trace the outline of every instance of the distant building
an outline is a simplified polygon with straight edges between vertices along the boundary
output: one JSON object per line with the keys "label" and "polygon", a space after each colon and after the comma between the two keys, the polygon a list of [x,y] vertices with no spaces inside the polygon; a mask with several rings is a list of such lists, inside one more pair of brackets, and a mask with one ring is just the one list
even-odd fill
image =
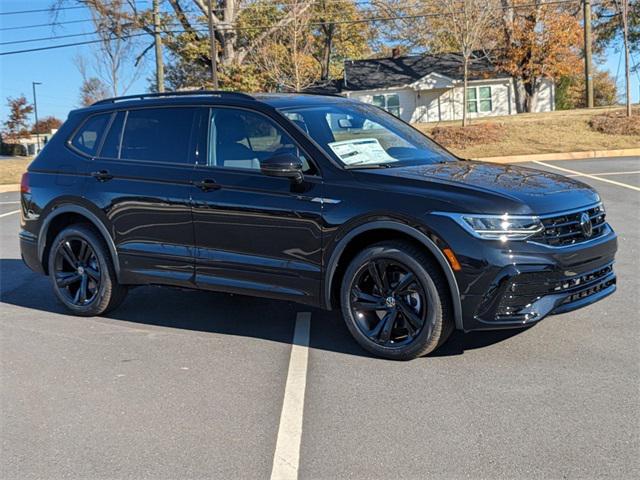
{"label": "distant building", "polygon": [[[343,79],[315,86],[306,90],[317,93],[335,93],[378,106],[408,122],[433,122],[463,119],[463,63],[461,55],[452,53],[439,55],[396,56],[376,59],[345,61]],[[517,114],[513,78],[497,69],[489,60],[474,60],[469,64],[467,106],[468,118],[476,118]],[[551,79],[544,79],[539,90],[534,112],[548,112],[554,110],[555,98],[555,85]]]}
{"label": "distant building", "polygon": [[51,138],[59,129],[53,129],[46,133],[39,133],[39,151],[38,148],[38,135],[33,134],[16,140],[3,138],[2,142],[6,144],[20,144],[23,148],[17,153],[21,155],[32,156],[37,155]]}

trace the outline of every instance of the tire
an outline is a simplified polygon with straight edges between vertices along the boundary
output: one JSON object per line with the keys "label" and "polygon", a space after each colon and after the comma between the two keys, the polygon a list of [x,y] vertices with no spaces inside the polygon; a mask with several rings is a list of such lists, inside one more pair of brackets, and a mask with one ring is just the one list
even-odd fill
{"label": "tire", "polygon": [[432,352],[445,342],[455,328],[451,315],[449,286],[436,263],[422,250],[407,242],[399,241],[385,241],[369,247],[358,254],[348,266],[343,277],[340,294],[342,313],[348,329],[358,343],[366,350],[380,357],[397,360],[410,360]]}
{"label": "tire", "polygon": [[59,300],[74,314],[80,316],[94,316],[101,315],[117,307],[125,299],[127,288],[117,283],[115,271],[108,247],[100,234],[93,226],[86,224],[74,224],[61,231],[56,237],[52,244],[48,259],[48,270],[54,292]]}

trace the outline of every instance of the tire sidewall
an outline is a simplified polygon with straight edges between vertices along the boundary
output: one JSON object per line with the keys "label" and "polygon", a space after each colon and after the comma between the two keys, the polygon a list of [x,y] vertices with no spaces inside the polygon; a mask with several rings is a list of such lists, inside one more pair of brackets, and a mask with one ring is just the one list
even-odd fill
{"label": "tire sidewall", "polygon": [[[342,313],[349,331],[363,348],[377,355],[394,359],[410,359],[415,357],[417,352],[424,350],[427,345],[437,345],[441,329],[437,324],[442,322],[442,310],[440,298],[435,284],[422,264],[410,255],[395,247],[381,245],[368,248],[356,256],[347,269],[343,277],[343,282],[340,294]],[[405,266],[415,274],[427,297],[427,312],[424,325],[419,335],[409,344],[403,347],[390,348],[378,344],[370,340],[360,329],[351,309],[350,303],[351,289],[357,275],[369,262],[377,259],[388,259],[400,263]]]}
{"label": "tire sidewall", "polygon": [[[57,235],[52,245],[48,260],[48,269],[54,291],[57,297],[64,305],[67,308],[77,315],[84,316],[91,316],[100,314],[105,309],[109,302],[112,289],[112,280],[110,277],[109,260],[105,254],[103,243],[90,228],[80,225],[66,228]],[[94,251],[100,267],[100,285],[98,294],[92,302],[84,306],[80,306],[69,303],[61,292],[55,280],[55,260],[58,250],[66,240],[72,237],[76,237],[81,238],[86,241]]]}

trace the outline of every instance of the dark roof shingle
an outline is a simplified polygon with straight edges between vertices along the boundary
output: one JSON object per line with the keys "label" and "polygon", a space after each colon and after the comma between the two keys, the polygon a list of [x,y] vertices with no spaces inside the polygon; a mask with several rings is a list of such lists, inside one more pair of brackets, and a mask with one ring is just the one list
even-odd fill
{"label": "dark roof shingle", "polygon": [[[431,73],[437,73],[455,80],[463,80],[463,60],[461,54],[449,53],[440,55],[422,55],[393,57],[377,59],[345,61],[345,80],[342,90],[364,90],[380,88],[396,87],[410,84],[422,78]],[[495,66],[487,58],[472,60],[469,66],[469,80],[488,78],[508,78],[508,75],[498,71]]]}

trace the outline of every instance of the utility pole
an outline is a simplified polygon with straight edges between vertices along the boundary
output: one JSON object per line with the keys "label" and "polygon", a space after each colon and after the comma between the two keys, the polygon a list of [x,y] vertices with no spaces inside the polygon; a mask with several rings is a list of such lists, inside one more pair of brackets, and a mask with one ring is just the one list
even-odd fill
{"label": "utility pole", "polygon": [[37,144],[36,155],[39,153],[40,149],[40,139],[38,127],[38,117],[37,104],[36,89],[36,85],[40,85],[43,83],[39,82],[32,82],[33,97],[34,101],[34,106],[35,122],[34,126],[36,133]]}
{"label": "utility pole", "polygon": [[625,69],[626,91],[626,113],[629,118],[632,114],[631,107],[630,76],[629,56],[628,33],[628,0],[623,0],[622,5],[622,14],[623,32],[623,36],[625,56]]}
{"label": "utility pole", "polygon": [[153,0],[153,10],[154,32],[155,55],[156,65],[156,83],[158,92],[165,92],[164,83],[164,69],[162,49],[162,40],[160,34],[159,4],[159,0]]}
{"label": "utility pole", "polygon": [[213,21],[213,17],[212,0],[208,0],[208,21],[210,41],[211,53],[211,74],[213,86],[213,90],[218,90],[217,63],[217,51],[215,35],[215,31]]}
{"label": "utility pole", "polygon": [[592,60],[592,44],[591,21],[591,0],[583,0],[584,39],[584,51],[585,73],[586,104],[587,108],[593,108],[594,104],[593,85]]}

